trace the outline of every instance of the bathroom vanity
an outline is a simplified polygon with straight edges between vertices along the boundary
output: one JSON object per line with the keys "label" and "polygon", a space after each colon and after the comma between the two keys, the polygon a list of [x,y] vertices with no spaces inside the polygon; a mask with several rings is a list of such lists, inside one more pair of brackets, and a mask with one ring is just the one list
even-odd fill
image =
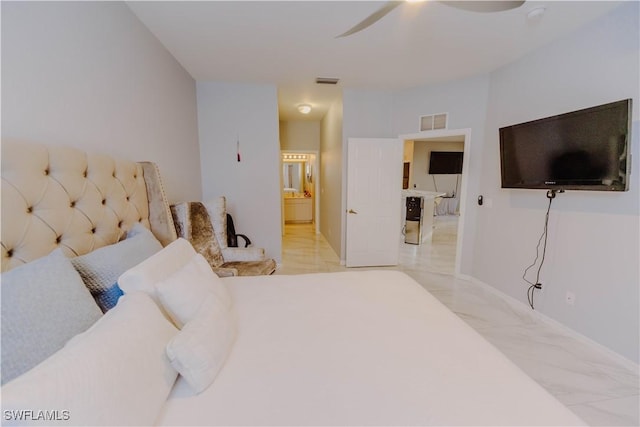
{"label": "bathroom vanity", "polygon": [[285,193],[284,202],[284,209],[285,223],[311,223],[313,220],[313,205],[311,197],[306,197],[303,195],[299,195],[295,194],[289,195]]}

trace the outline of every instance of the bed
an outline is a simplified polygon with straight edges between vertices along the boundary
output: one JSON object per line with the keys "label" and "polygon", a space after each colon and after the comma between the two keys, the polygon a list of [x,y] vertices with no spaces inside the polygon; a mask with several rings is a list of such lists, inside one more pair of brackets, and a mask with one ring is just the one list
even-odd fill
{"label": "bed", "polygon": [[[152,163],[135,163],[61,147],[2,142],[2,207],[3,423],[10,425],[585,425],[582,421],[407,275],[394,271],[361,271],[299,275],[218,278],[185,240],[177,239],[157,169]],[[49,335],[63,334],[49,352],[5,381],[5,359],[7,372],[37,351],[28,350],[30,340],[49,341]],[[85,295],[78,288],[72,298],[56,287],[75,279],[63,279],[54,267],[68,262],[77,270]],[[26,309],[45,319],[36,327],[23,327]],[[46,329],[53,321],[46,316],[65,314],[51,333]],[[101,299],[116,287],[125,294],[114,300]],[[108,287],[90,282],[106,275]],[[45,295],[51,287],[55,290],[38,302],[32,294]],[[84,306],[83,323],[74,316]],[[66,308],[53,310],[53,304],[67,304]],[[8,353],[13,346],[21,357]]]}

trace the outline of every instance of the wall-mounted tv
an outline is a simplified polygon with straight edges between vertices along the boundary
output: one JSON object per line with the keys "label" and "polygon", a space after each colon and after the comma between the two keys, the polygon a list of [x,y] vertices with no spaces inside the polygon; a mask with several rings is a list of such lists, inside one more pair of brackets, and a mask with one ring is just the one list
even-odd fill
{"label": "wall-mounted tv", "polygon": [[630,163],[630,138],[632,100],[628,99],[506,127],[499,128],[500,146],[501,176],[502,188],[519,188],[618,191],[628,191]]}
{"label": "wall-mounted tv", "polygon": [[463,152],[453,152],[431,151],[429,162],[429,174],[461,174],[462,172]]}

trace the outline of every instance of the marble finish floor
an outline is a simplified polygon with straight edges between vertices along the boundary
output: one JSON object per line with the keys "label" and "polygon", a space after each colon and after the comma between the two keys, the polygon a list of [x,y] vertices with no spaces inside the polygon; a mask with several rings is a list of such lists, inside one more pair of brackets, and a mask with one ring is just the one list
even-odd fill
{"label": "marble finish floor", "polygon": [[[640,391],[638,366],[619,359],[589,342],[579,339],[558,326],[544,321],[525,306],[511,301],[480,284],[453,277],[457,220],[453,217],[436,217],[432,245],[407,245],[400,239],[400,265],[390,268],[406,272],[502,352],[524,371],[591,426],[640,426]],[[313,225],[286,225],[283,240],[283,260],[275,274],[298,274],[347,270],[322,235],[315,234]]]}

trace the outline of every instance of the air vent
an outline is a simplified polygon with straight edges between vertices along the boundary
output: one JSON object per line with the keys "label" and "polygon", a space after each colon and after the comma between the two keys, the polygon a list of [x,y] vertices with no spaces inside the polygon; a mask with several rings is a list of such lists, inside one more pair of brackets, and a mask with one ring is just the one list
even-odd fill
{"label": "air vent", "polygon": [[424,131],[440,129],[446,129],[447,127],[448,113],[440,113],[438,114],[428,115],[420,117],[420,131]]}
{"label": "air vent", "polygon": [[338,83],[339,79],[337,78],[323,78],[320,77],[316,78],[316,83],[319,84],[327,84],[334,85]]}

